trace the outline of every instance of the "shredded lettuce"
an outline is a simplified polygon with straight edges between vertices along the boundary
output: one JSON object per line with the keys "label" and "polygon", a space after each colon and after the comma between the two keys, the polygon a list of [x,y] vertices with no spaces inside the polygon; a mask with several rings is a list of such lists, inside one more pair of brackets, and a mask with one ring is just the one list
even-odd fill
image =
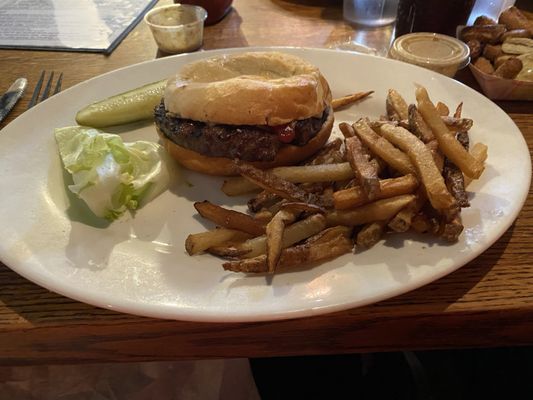
{"label": "shredded lettuce", "polygon": [[95,215],[111,220],[117,219],[127,210],[135,210],[154,198],[167,188],[170,180],[169,170],[166,163],[166,153],[161,145],[153,142],[141,141],[124,143],[120,136],[103,132],[93,128],[78,126],[55,129],[55,136],[59,151],[64,167],[72,175],[73,183],[67,187],[85,202]]}

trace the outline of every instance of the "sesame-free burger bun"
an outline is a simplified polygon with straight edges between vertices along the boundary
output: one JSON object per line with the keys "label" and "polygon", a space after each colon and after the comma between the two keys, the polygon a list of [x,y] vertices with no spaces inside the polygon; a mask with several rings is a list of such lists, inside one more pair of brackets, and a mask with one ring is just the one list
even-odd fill
{"label": "sesame-free burger bun", "polygon": [[320,114],[331,101],[331,93],[327,82],[318,68],[296,56],[278,52],[250,52],[242,54],[223,55],[197,61],[184,66],[177,75],[168,81],[164,95],[164,103],[167,110],[183,118],[218,124],[247,125],[280,125],[295,120],[305,119]]}

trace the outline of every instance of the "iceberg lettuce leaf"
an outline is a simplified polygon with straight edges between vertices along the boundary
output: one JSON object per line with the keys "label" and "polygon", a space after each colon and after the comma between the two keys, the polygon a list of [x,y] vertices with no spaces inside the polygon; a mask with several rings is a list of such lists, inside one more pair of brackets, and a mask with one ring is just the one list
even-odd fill
{"label": "iceberg lettuce leaf", "polygon": [[72,176],[73,184],[68,186],[70,190],[84,200],[95,215],[112,220],[118,218],[127,210],[135,210],[154,198],[168,187],[170,176],[167,165],[168,159],[162,146],[154,142],[140,141],[125,144],[120,136],[103,132],[93,128],[78,126],[55,129],[55,136],[59,151],[64,167]]}

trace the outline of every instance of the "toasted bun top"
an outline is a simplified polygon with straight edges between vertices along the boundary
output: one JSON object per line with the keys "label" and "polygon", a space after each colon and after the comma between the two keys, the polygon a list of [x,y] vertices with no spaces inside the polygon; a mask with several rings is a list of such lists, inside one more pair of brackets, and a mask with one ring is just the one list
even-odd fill
{"label": "toasted bun top", "polygon": [[331,94],[327,81],[316,67],[295,56],[277,52],[251,52],[232,55],[223,55],[194,62],[183,67],[176,76],[168,81],[164,96],[165,109],[183,118],[212,123],[240,125],[280,125],[295,120],[305,119],[322,113],[331,100]]}

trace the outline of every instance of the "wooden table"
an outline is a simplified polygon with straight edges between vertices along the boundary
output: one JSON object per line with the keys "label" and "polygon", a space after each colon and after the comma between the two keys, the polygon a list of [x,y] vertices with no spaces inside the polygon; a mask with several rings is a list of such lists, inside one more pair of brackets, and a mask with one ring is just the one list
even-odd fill
{"label": "wooden table", "polygon": [[[490,248],[472,262],[447,277],[413,292],[369,306],[317,317],[273,322],[221,324],[157,320],[121,314],[83,304],[50,292],[24,279],[0,263],[0,364],[75,363],[156,360],[190,358],[276,356],[459,347],[472,346],[503,346],[533,343],[533,246],[529,235],[533,233],[533,196],[530,195],[519,217],[509,230]],[[342,2],[321,0],[235,0],[233,10],[223,21],[206,29],[204,49],[265,45],[285,45],[327,47],[346,42],[357,41],[385,50],[391,41],[391,28],[366,31],[357,30],[342,21]],[[27,76],[31,91],[42,69],[64,72],[64,88],[111,70],[160,56],[147,28],[141,22],[111,55],[8,50],[0,50],[0,86],[6,88],[16,77]],[[533,104],[524,102],[504,102],[499,104],[517,124],[531,148],[533,144]],[[3,125],[24,111],[30,97],[28,93]],[[477,89],[470,72],[464,71],[458,78]]]}

